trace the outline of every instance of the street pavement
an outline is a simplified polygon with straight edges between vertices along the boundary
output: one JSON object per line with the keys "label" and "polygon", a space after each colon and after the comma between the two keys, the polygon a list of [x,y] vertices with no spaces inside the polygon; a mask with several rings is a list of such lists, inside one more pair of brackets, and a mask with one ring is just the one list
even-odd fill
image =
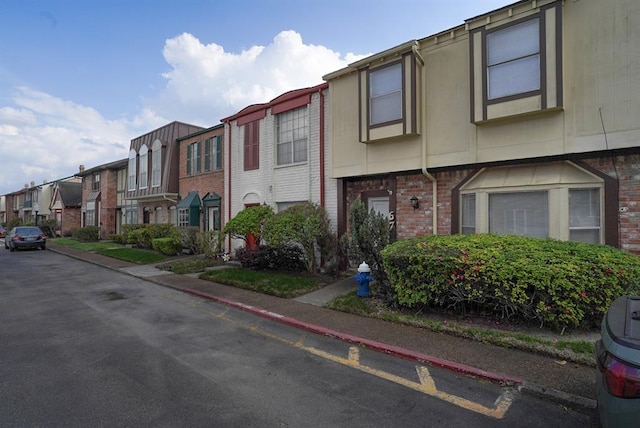
{"label": "street pavement", "polygon": [[397,323],[340,312],[322,307],[325,303],[338,296],[354,291],[357,287],[353,277],[346,278],[315,292],[293,299],[285,299],[198,279],[198,274],[188,275],[177,275],[148,265],[140,266],[93,253],[48,243],[48,249],[75,258],[142,278],[156,284],[175,289],[315,333],[332,337],[382,352],[428,365],[437,366],[493,383],[515,386],[523,393],[533,395],[585,413],[592,413],[596,406],[595,395],[596,368],[519,350],[500,347]]}

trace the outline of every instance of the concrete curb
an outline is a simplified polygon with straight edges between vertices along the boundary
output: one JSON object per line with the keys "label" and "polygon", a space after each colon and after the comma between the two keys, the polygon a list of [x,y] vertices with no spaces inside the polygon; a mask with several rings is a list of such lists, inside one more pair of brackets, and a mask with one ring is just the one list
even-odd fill
{"label": "concrete curb", "polygon": [[455,372],[501,385],[512,386],[520,386],[524,384],[522,380],[499,374],[485,371],[477,368],[416,352],[364,338],[343,333],[316,325],[297,320],[277,313],[216,296],[194,289],[183,289],[184,292],[248,312],[261,317],[276,321],[314,333],[329,337],[333,337],[346,342],[361,345],[380,352],[429,365],[446,369]]}

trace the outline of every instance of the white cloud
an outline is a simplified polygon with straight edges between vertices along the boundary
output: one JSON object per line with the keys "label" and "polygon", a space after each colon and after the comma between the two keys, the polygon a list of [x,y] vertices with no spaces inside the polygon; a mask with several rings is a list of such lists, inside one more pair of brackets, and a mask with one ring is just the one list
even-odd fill
{"label": "white cloud", "polygon": [[166,89],[157,99],[149,102],[149,107],[162,111],[165,116],[170,112],[169,116],[205,126],[216,125],[221,118],[232,114],[251,104],[266,102],[285,92],[322,83],[322,75],[339,69],[364,56],[350,53],[344,56],[323,46],[305,45],[300,34],[294,31],[284,31],[275,36],[271,44],[267,46],[254,46],[239,53],[225,52],[224,48],[214,43],[204,44],[192,35],[185,33],[166,41],[163,54],[172,70],[163,74],[167,81]]}

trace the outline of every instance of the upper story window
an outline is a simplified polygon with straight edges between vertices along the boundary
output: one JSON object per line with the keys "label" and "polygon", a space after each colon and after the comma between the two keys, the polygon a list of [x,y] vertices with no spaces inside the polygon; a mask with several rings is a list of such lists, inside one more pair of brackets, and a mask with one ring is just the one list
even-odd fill
{"label": "upper story window", "polygon": [[139,183],[140,189],[147,188],[148,182],[148,148],[144,144],[140,150],[140,160]]}
{"label": "upper story window", "polygon": [[136,161],[137,159],[137,155],[136,151],[132,149],[129,153],[128,162],[128,190],[131,191],[136,190],[136,181],[137,171],[136,167],[137,165]]}
{"label": "upper story window", "polygon": [[277,165],[283,165],[307,161],[307,144],[308,122],[308,109],[305,105],[304,107],[299,108],[281,113],[277,115]]}
{"label": "upper story window", "polygon": [[540,89],[540,19],[533,19],[486,34],[487,63],[487,100],[493,100],[509,96],[528,93]]}
{"label": "upper story window", "polygon": [[257,119],[256,121],[250,122],[244,125],[244,170],[253,170],[259,168],[259,122]]}
{"label": "upper story window", "polygon": [[205,172],[218,170],[222,169],[222,139],[220,135],[214,137],[205,139],[205,145],[204,168]]}
{"label": "upper story window", "polygon": [[519,115],[534,114],[545,111],[551,113],[562,108],[563,102],[562,2],[555,1],[539,7],[537,11],[531,11],[531,7],[513,8],[513,15],[505,18],[498,18],[469,32],[471,122],[478,124],[488,121]]}
{"label": "upper story window", "polygon": [[201,172],[201,155],[202,157],[201,148],[201,142],[195,142],[187,146],[187,152],[186,167],[188,176],[202,173]]}
{"label": "upper story window", "polygon": [[397,121],[403,119],[402,104],[402,63],[397,63],[392,65],[373,70],[369,73],[369,95],[370,125],[377,125]]}
{"label": "upper story window", "polygon": [[92,189],[93,191],[97,191],[100,190],[100,174],[94,174],[93,176],[92,185]]}
{"label": "upper story window", "polygon": [[160,140],[155,140],[152,147],[152,187],[159,187],[161,184],[162,156],[161,150],[162,148],[162,144]]}

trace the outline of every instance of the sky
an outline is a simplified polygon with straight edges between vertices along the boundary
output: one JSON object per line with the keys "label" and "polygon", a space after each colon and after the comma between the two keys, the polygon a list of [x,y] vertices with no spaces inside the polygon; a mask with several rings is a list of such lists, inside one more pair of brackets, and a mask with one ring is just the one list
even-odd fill
{"label": "sky", "polygon": [[127,157],[131,140],[175,120],[209,128],[251,104],[267,102],[287,91],[321,84],[323,75],[340,69],[355,61],[414,39],[420,39],[463,24],[465,20],[516,2],[507,0],[238,0],[232,2],[216,0],[0,0],[0,196],[16,191],[33,182],[37,185],[75,175],[81,165],[90,168]]}

